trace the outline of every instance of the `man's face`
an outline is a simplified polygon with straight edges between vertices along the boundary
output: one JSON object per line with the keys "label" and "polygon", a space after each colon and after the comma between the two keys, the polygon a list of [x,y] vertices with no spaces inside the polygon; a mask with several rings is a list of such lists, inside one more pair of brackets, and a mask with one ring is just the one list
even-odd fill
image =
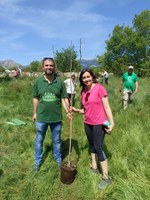
{"label": "man's face", "polygon": [[131,74],[133,73],[133,69],[128,69],[128,73]]}
{"label": "man's face", "polygon": [[48,59],[44,61],[44,64],[43,69],[46,75],[52,75],[54,72],[54,64],[52,60],[48,60]]}

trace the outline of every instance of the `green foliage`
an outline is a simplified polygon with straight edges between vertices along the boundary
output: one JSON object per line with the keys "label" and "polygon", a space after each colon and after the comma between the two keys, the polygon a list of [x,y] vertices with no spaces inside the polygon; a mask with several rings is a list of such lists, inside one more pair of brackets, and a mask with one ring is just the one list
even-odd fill
{"label": "green foliage", "polygon": [[4,72],[5,70],[1,65],[0,68],[0,72]]}
{"label": "green foliage", "polygon": [[[74,182],[70,185],[63,184],[60,180],[60,170],[54,160],[53,156],[51,135],[48,130],[43,147],[44,152],[43,157],[43,162],[39,172],[33,174],[32,169],[34,161],[35,124],[32,121],[33,108],[32,105],[32,87],[35,80],[33,77],[27,78],[27,77],[16,80],[7,82],[3,81],[0,85],[0,93],[1,97],[0,104],[0,114],[1,118],[0,125],[1,134],[0,155],[0,199],[21,200],[31,199],[42,200],[92,200],[121,200],[144,200],[149,199],[150,195],[150,167],[149,169],[150,158],[149,154],[150,150],[150,109],[149,102],[150,96],[149,91],[150,79],[146,78],[140,79],[139,91],[134,100],[125,111],[121,109],[121,94],[118,92],[121,78],[110,76],[109,83],[106,87],[109,96],[109,100],[114,117],[115,127],[111,136],[106,135],[104,148],[108,159],[109,171],[113,181],[111,186],[107,189],[102,191],[98,191],[97,186],[101,177],[91,173],[89,169],[91,163],[87,139],[84,131],[83,120],[83,116],[78,114],[74,114],[72,137],[72,145],[71,160],[76,162],[77,166],[77,175]],[[65,111],[63,114],[62,145],[63,160],[67,161],[68,157],[70,129],[70,123],[66,117]],[[19,119],[27,123],[27,126],[11,126],[5,122],[15,118]],[[78,83],[75,106],[80,107],[80,88]]]}
{"label": "green foliage", "polygon": [[34,72],[41,71],[42,70],[41,66],[41,62],[37,61],[34,61],[30,63],[30,72]]}
{"label": "green foliage", "polygon": [[134,65],[137,70],[141,68],[149,68],[150,66],[150,62],[149,58],[150,54],[150,31],[149,33],[150,27],[150,11],[148,10],[147,10],[138,15],[136,15],[133,21],[133,27],[116,25],[113,30],[112,35],[106,42],[106,48],[107,50],[102,57],[100,56],[98,60],[107,70],[110,70],[115,73],[122,72],[123,72],[125,68],[130,65]]}
{"label": "green foliage", "polygon": [[31,70],[30,66],[27,67],[22,69],[22,72],[31,72]]}
{"label": "green foliage", "polygon": [[149,46],[150,44],[150,10],[146,10],[144,11],[140,14],[139,15],[135,15],[135,17],[133,21],[134,28],[137,33],[145,38],[145,40],[147,40]]}
{"label": "green foliage", "polygon": [[98,79],[99,76],[99,72],[100,74],[101,68],[99,67],[90,67],[95,74]]}
{"label": "green foliage", "polygon": [[77,62],[77,53],[74,48],[76,47],[73,46],[71,46],[65,49],[63,48],[60,52],[58,51],[55,52],[55,61],[57,65],[58,70],[60,70],[62,72],[67,72],[74,71],[76,72],[80,70],[80,64],[78,60]]}
{"label": "green foliage", "polygon": [[150,10],[147,10],[143,11],[140,15],[136,15],[133,22],[135,31],[138,33],[139,37],[142,37],[145,43],[146,52],[144,53],[146,54],[145,57],[145,62],[148,62],[149,68],[150,66]]}

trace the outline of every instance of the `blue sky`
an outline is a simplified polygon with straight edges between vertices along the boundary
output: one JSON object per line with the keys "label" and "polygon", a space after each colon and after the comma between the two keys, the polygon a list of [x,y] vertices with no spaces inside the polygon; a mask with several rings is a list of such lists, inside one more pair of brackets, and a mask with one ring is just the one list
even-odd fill
{"label": "blue sky", "polygon": [[0,0],[0,61],[7,59],[11,59],[23,65],[27,65],[36,60],[40,61],[44,57],[53,57],[53,51],[60,51],[64,48],[68,48],[72,44],[74,45],[79,57],[80,37],[82,42],[82,58],[87,59],[95,58],[105,52],[105,40],[109,40],[109,34],[111,34],[113,29],[117,24],[119,25],[132,26],[132,21],[134,18],[135,14],[139,14],[145,10],[150,9],[150,0]]}

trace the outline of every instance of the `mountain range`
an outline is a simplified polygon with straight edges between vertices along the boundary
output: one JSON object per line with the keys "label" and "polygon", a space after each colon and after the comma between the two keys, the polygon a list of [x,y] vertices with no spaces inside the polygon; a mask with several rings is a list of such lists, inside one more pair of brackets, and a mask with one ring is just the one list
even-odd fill
{"label": "mountain range", "polygon": [[12,67],[18,67],[25,68],[20,66],[22,66],[22,65],[12,60],[8,59],[7,59],[3,61],[0,61],[0,66],[1,66],[8,69]]}
{"label": "mountain range", "polygon": [[[1,66],[8,69],[15,66],[16,67],[25,68],[28,66],[25,66],[14,61],[10,59],[7,59],[3,61],[0,61],[0,66]],[[82,68],[90,68],[88,67],[93,66],[97,67],[98,65],[98,64],[96,59],[83,59],[82,58],[81,63]]]}
{"label": "mountain range", "polygon": [[82,68],[88,68],[92,66],[97,67],[98,65],[98,63],[96,59],[83,59],[82,58],[81,63]]}

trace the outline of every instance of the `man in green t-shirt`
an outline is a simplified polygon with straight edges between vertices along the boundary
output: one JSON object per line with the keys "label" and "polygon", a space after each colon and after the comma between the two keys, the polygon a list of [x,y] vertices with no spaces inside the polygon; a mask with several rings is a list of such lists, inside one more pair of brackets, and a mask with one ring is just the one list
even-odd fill
{"label": "man in green t-shirt", "polygon": [[122,77],[120,88],[120,91],[121,93],[123,88],[123,94],[122,99],[123,109],[126,109],[128,107],[128,103],[132,101],[133,99],[134,94],[138,93],[138,78],[136,74],[136,73],[133,72],[134,69],[133,66],[129,66],[128,68],[128,72],[124,73]]}
{"label": "man in green t-shirt", "polygon": [[38,78],[37,79],[34,84],[33,89],[33,121],[36,121],[36,137],[34,145],[35,156],[34,157],[35,162],[33,170],[38,171],[40,167],[42,160],[43,148],[43,144],[48,127],[50,127],[51,132],[52,136],[53,146],[53,151],[55,159],[59,166],[61,166],[62,161],[61,148],[61,139],[62,117],[62,104],[66,112],[68,118],[71,119],[71,115],[69,111],[69,101],[64,82],[58,77],[55,71],[55,63],[53,59],[54,58],[44,58],[42,62],[42,66],[43,68],[44,74]]}

